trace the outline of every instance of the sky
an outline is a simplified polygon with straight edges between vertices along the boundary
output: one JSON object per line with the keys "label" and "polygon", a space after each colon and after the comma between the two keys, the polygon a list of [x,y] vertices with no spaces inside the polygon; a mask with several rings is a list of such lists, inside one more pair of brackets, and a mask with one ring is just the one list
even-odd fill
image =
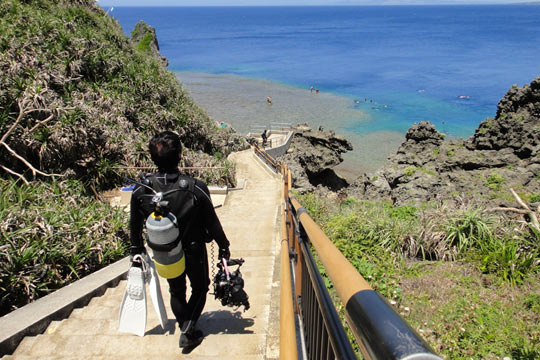
{"label": "sky", "polygon": [[529,0],[97,0],[102,7],[113,6],[266,6],[273,5],[277,6],[296,5],[371,5],[429,5],[452,4],[507,4],[525,2]]}

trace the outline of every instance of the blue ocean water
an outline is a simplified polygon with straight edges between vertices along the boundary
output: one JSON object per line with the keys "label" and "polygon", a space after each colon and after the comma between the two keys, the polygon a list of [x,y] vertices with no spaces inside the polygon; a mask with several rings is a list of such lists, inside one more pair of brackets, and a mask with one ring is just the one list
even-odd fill
{"label": "blue ocean water", "polygon": [[193,7],[155,8],[117,7],[109,14],[118,19],[127,35],[140,19],[155,27],[162,54],[170,60],[170,70],[240,75],[244,77],[262,79],[307,89],[312,86],[320,90],[346,96],[351,99],[351,106],[369,114],[371,120],[350,124],[347,131],[359,134],[388,130],[404,133],[415,121],[430,120],[440,130],[454,136],[465,137],[472,135],[480,121],[495,114],[497,103],[513,83],[524,85],[540,74],[540,6],[509,5],[459,6],[253,7]]}

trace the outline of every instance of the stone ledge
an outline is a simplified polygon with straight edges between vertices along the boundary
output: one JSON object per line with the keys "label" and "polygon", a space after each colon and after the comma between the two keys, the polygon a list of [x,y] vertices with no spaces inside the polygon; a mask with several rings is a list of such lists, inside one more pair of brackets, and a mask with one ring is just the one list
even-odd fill
{"label": "stone ledge", "polygon": [[110,287],[116,286],[121,279],[125,278],[129,267],[129,256],[121,260],[83,278],[2,317],[0,323],[0,356],[13,353],[22,339],[26,336],[35,336],[45,331],[50,322],[67,318],[74,308],[85,306],[93,297],[101,295]]}

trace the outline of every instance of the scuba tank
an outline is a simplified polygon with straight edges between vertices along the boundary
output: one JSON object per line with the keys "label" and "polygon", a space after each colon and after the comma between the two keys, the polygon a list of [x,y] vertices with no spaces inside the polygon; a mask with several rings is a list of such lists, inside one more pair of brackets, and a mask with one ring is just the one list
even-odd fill
{"label": "scuba tank", "polygon": [[162,201],[163,193],[158,193],[151,199],[154,206],[154,211],[148,217],[146,221],[147,239],[148,246],[153,250],[153,258],[157,271],[160,276],[168,279],[180,276],[185,270],[185,257],[179,235],[179,227],[177,219],[174,214],[169,211],[167,201]]}

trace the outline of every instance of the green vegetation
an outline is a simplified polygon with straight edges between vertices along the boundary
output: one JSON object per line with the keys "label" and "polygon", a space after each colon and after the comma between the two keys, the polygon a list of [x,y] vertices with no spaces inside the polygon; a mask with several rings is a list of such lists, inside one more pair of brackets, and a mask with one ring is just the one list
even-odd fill
{"label": "green vegetation", "polygon": [[353,201],[336,206],[311,194],[300,196],[301,202],[328,236],[374,288],[392,302],[399,313],[441,354],[450,359],[495,359],[507,356],[513,359],[536,359],[540,354],[540,312],[540,235],[501,217],[487,216],[477,209],[452,210],[444,205],[426,204],[419,208],[407,206],[394,207],[390,204],[364,201]]}
{"label": "green vegetation", "polygon": [[1,241],[0,264],[0,316],[4,314],[68,284],[125,256],[127,245],[127,214],[123,209],[110,207],[108,204],[80,194],[85,192],[79,181],[70,181],[22,185],[14,181],[0,179],[0,235]]}
{"label": "green vegetation", "polygon": [[[46,173],[56,173],[91,184],[98,190],[118,186],[126,171],[118,171],[119,167],[135,167],[152,165],[145,152],[147,141],[157,131],[167,129],[179,132],[185,147],[194,151],[185,153],[188,157],[199,151],[210,154],[220,151],[226,156],[231,150],[223,139],[230,135],[220,130],[202,110],[196,106],[181,87],[173,73],[164,68],[160,61],[145,51],[137,51],[136,46],[144,50],[152,39],[145,35],[135,47],[128,41],[117,22],[106,14],[93,0],[67,1],[42,0],[34,2],[6,0],[0,3],[0,85],[0,138],[8,132],[5,142],[28,160],[31,165]],[[0,163],[11,170],[23,175],[29,168],[8,151],[0,152]],[[231,173],[227,175],[227,181],[232,185],[235,176]]]}
{"label": "green vegetation", "polygon": [[410,177],[411,176],[416,172],[417,168],[414,166],[408,166],[404,171],[404,176]]}
{"label": "green vegetation", "polygon": [[141,40],[137,45],[137,49],[140,51],[146,52],[150,53],[151,49],[150,48],[150,43],[153,38],[152,34],[148,33],[144,35],[144,36]]}
{"label": "green vegetation", "polygon": [[540,193],[533,193],[535,194],[530,194],[528,197],[529,202],[533,203],[540,202]]}
{"label": "green vegetation", "polygon": [[419,167],[418,170],[425,174],[432,175],[437,175],[437,173],[435,171],[427,169],[423,167]]}
{"label": "green vegetation", "polygon": [[486,179],[486,184],[490,189],[495,191],[499,191],[502,189],[502,185],[505,183],[505,179],[499,174],[496,172],[492,172]]}
{"label": "green vegetation", "polygon": [[127,222],[126,213],[96,199],[102,191],[122,186],[125,175],[134,177],[144,168],[152,165],[146,150],[148,141],[157,131],[172,130],[179,134],[184,145],[182,167],[216,167],[200,173],[196,170],[188,172],[212,184],[234,185],[234,165],[226,160],[226,155],[243,146],[231,131],[221,129],[188,97],[173,73],[164,68],[160,60],[148,52],[151,38],[145,35],[135,46],[126,38],[117,21],[107,15],[93,0],[1,0],[0,5],[0,149],[0,303],[0,316],[10,311],[115,261],[127,254],[125,246]]}

